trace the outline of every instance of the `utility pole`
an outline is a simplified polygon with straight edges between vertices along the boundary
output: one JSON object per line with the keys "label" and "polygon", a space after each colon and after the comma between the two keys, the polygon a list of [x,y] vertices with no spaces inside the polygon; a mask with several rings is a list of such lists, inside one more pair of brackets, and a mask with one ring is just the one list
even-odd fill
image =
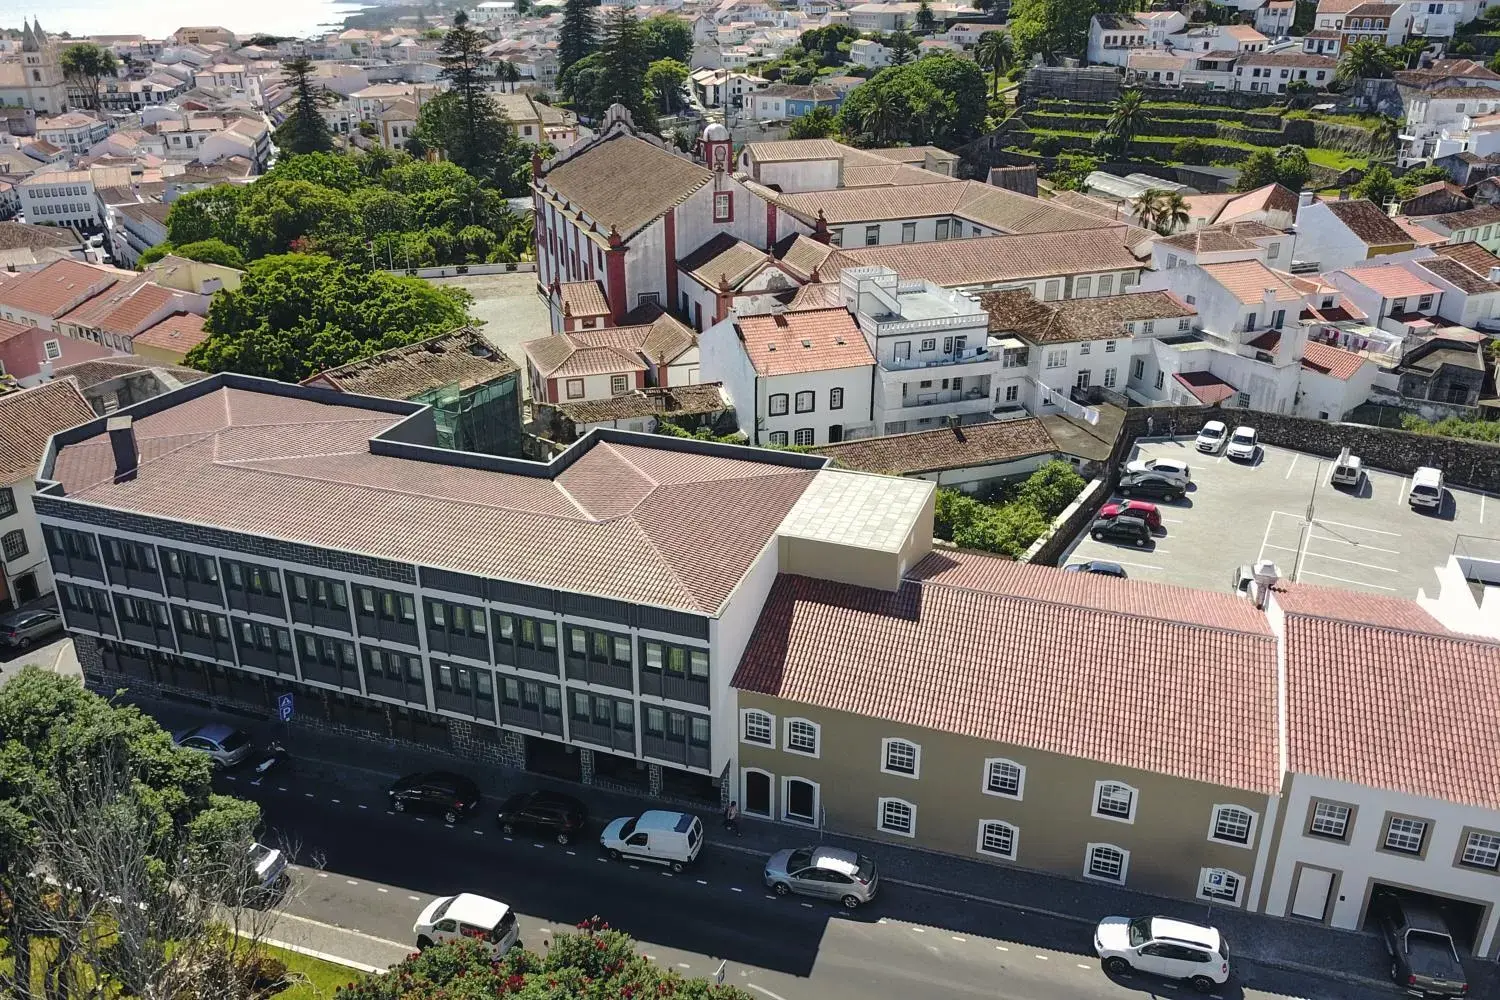
{"label": "utility pole", "polygon": [[1299,535],[1299,539],[1291,578],[1293,582],[1300,582],[1300,572],[1305,555],[1307,545],[1310,541],[1310,535],[1314,522],[1317,490],[1321,477],[1321,467],[1323,462],[1320,458],[1315,465],[1315,473],[1302,526]]}

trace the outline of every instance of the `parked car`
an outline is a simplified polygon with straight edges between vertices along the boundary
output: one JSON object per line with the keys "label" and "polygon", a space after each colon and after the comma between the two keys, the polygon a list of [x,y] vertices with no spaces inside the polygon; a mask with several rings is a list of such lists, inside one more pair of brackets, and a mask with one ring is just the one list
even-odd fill
{"label": "parked car", "polygon": [[874,900],[878,889],[878,877],[875,861],[865,856],[846,849],[827,847],[808,847],[797,849],[783,849],[773,854],[765,864],[763,875],[765,885],[778,895],[793,893],[840,901],[849,910]]}
{"label": "parked car", "polygon": [[1154,473],[1180,481],[1184,487],[1191,482],[1190,467],[1186,461],[1172,458],[1150,458],[1127,463],[1124,472],[1129,473]]}
{"label": "parked car", "polygon": [[1190,982],[1195,989],[1207,993],[1228,980],[1230,972],[1228,947],[1219,931],[1215,928],[1157,916],[1133,918],[1113,916],[1102,919],[1096,930],[1094,945],[1106,973],[1117,976],[1137,971]]}
{"label": "parked car", "polygon": [[1433,908],[1384,890],[1374,897],[1372,905],[1388,951],[1392,958],[1391,974],[1396,984],[1408,994],[1421,997],[1462,997],[1468,993],[1467,976],[1448,928],[1440,912]]}
{"label": "parked car", "polygon": [[612,820],[601,833],[600,844],[611,859],[618,860],[629,858],[663,865],[678,873],[697,859],[703,843],[703,831],[701,821],[691,814],[661,810],[649,810],[636,817],[623,817]]}
{"label": "parked car", "polygon": [[1357,488],[1364,473],[1360,457],[1353,454],[1351,448],[1345,447],[1341,451],[1334,463],[1330,475],[1330,482],[1334,487],[1342,486]]}
{"label": "parked car", "polygon": [[1138,500],[1127,500],[1123,502],[1113,502],[1105,505],[1100,509],[1098,517],[1109,518],[1123,515],[1136,516],[1146,521],[1149,527],[1155,530],[1160,530],[1162,526],[1162,519],[1159,509],[1154,503]]}
{"label": "parked car", "polygon": [[1128,472],[1121,476],[1116,491],[1125,496],[1148,496],[1164,501],[1175,501],[1185,493],[1186,489],[1185,483],[1180,479],[1149,471]]}
{"label": "parked car", "polygon": [[217,768],[232,767],[242,762],[251,752],[253,748],[250,736],[243,731],[223,724],[214,723],[174,733],[174,742],[177,746],[206,754]]}
{"label": "parked car", "polygon": [[1216,420],[1206,422],[1196,437],[1195,446],[1200,453],[1217,454],[1224,443],[1228,428],[1224,422]]}
{"label": "parked car", "polygon": [[476,894],[462,893],[437,899],[424,908],[414,923],[413,930],[418,950],[466,937],[486,943],[495,956],[502,955],[519,942],[519,930],[514,911],[505,903]]}
{"label": "parked car", "polygon": [[1253,461],[1258,451],[1257,431],[1252,427],[1242,425],[1235,428],[1226,447],[1225,452],[1226,457],[1235,460]]}
{"label": "parked car", "polygon": [[1445,490],[1444,476],[1440,469],[1429,467],[1419,467],[1413,474],[1411,487],[1408,494],[1408,504],[1413,507],[1423,507],[1437,511],[1442,509]]}
{"label": "parked car", "polygon": [[1152,536],[1151,530],[1145,521],[1137,516],[1122,516],[1095,519],[1090,529],[1091,537],[1097,541],[1120,541],[1143,547],[1150,543]]}
{"label": "parked car", "polygon": [[288,865],[286,856],[281,850],[269,847],[253,841],[249,849],[250,876],[253,894],[261,898],[278,893],[287,877],[286,871]]}
{"label": "parked car", "polygon": [[411,811],[439,815],[449,824],[456,823],[470,815],[479,805],[481,796],[477,785],[469,778],[450,772],[435,771],[412,774],[399,779],[387,791],[392,810],[399,813]]}
{"label": "parked car", "polygon": [[507,836],[519,830],[549,834],[559,845],[566,845],[583,830],[587,822],[588,814],[586,807],[576,799],[563,794],[545,790],[537,790],[513,795],[502,804],[496,816],[496,823]]}
{"label": "parked car", "polygon": [[1082,562],[1073,563],[1064,567],[1064,572],[1096,574],[1122,578],[1127,578],[1126,570],[1117,563],[1099,560],[1090,560]]}
{"label": "parked car", "polygon": [[0,645],[24,650],[36,643],[63,631],[64,623],[58,612],[48,609],[31,609],[11,612],[0,618]]}

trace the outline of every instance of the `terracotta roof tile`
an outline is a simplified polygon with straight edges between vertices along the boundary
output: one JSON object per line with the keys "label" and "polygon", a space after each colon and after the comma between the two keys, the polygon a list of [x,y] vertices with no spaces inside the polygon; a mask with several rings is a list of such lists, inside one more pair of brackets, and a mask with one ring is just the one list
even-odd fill
{"label": "terracotta roof tile", "polygon": [[56,318],[86,299],[101,292],[120,280],[124,273],[96,267],[70,260],[59,260],[0,286],[0,305]]}
{"label": "terracotta roof tile", "polygon": [[1307,342],[1301,364],[1303,368],[1331,376],[1340,380],[1346,380],[1355,375],[1367,361],[1362,355],[1329,345],[1312,342]]}
{"label": "terracotta roof tile", "polygon": [[147,371],[160,371],[170,376],[176,383],[187,384],[211,377],[207,373],[179,366],[159,363],[141,356],[122,356],[107,358],[98,358],[79,362],[56,369],[55,378],[70,378],[77,382],[82,391],[95,385],[136,372]]}
{"label": "terracotta roof tile", "polygon": [[828,709],[1273,795],[1279,786],[1275,701],[1276,645],[1260,612],[1236,597],[1135,581],[1089,580],[1060,570],[965,553],[933,553],[893,593],[785,574],[777,578],[732,683],[735,687]]}
{"label": "terracotta roof tile", "polygon": [[645,417],[668,413],[677,416],[719,412],[731,406],[722,393],[722,383],[713,382],[669,387],[653,387],[603,399],[554,403],[556,408],[577,424],[585,424]]}
{"label": "terracotta roof tile", "polygon": [[1275,302],[1300,300],[1303,293],[1292,284],[1288,276],[1269,268],[1258,260],[1202,264],[1203,271],[1212,277],[1243,304],[1255,304],[1263,301],[1265,290],[1273,290]]}
{"label": "terracotta roof tile", "polygon": [[799,233],[796,233],[777,242],[772,248],[773,255],[783,264],[804,277],[810,277],[815,270],[819,270],[837,248],[825,244]]}
{"label": "terracotta roof tile", "polygon": [[1447,237],[1428,229],[1406,215],[1392,216],[1392,221],[1406,233],[1417,246],[1433,246],[1447,242]]}
{"label": "terracotta roof tile", "polygon": [[907,475],[1011,461],[1016,459],[1055,452],[1057,447],[1040,420],[1032,417],[854,440],[815,449],[816,453],[832,459],[842,468],[888,475]]}
{"label": "terracotta roof tile", "polygon": [[[590,442],[568,467],[566,485],[558,474],[524,475],[372,454],[367,439],[401,420],[396,414],[220,385],[203,396],[177,403],[134,422],[142,462],[135,479],[115,484],[110,446],[104,432],[61,450],[53,473],[70,497],[99,505],[307,544],[581,593],[715,614],[816,475],[815,470],[766,460],[754,449],[738,450],[742,458],[690,448]],[[601,518],[582,509],[580,497],[603,506],[613,484],[628,472],[635,505]]]}
{"label": "terracotta roof tile", "polygon": [[1205,405],[1212,405],[1232,397],[1239,391],[1232,385],[1218,376],[1206,371],[1196,371],[1183,373],[1174,373],[1172,377],[1200,402]]}
{"label": "terracotta roof tile", "polygon": [[1403,244],[1412,242],[1411,237],[1376,205],[1367,199],[1351,199],[1324,203],[1332,214],[1365,243],[1372,246],[1386,246]]}
{"label": "terracotta roof tile", "polygon": [[832,309],[791,311],[779,314],[745,316],[738,319],[735,325],[749,360],[758,374],[764,377],[874,365],[874,358],[862,333],[847,309],[840,306]]}
{"label": "terracotta roof tile", "polygon": [[1413,265],[1447,281],[1466,294],[1481,294],[1500,291],[1500,285],[1488,280],[1488,271],[1483,275],[1477,273],[1456,259],[1442,256],[1413,261]]}
{"label": "terracotta roof tile", "polygon": [[883,266],[897,271],[903,279],[920,278],[949,288],[1075,274],[1138,269],[1143,265],[1134,256],[1126,242],[1124,226],[1113,226],[1061,232],[983,237],[924,243],[841,249],[830,267]]}
{"label": "terracotta roof tile", "polygon": [[847,188],[772,196],[778,204],[812,225],[821,212],[830,227],[859,222],[942,216],[955,216],[1008,233],[1056,232],[1107,227],[1110,223],[1096,216],[1055,205],[1041,199],[973,181],[944,181],[936,183],[886,187]]}
{"label": "terracotta roof tile", "polygon": [[148,274],[138,278],[119,283],[60,317],[60,321],[116,334],[133,335],[142,329],[148,317],[179,299],[179,293],[152,282]]}
{"label": "terracotta roof tile", "polygon": [[543,178],[548,189],[563,197],[597,223],[603,234],[614,226],[626,240],[713,179],[710,171],[687,158],[630,135],[616,134],[592,144],[547,171]]}
{"label": "terracotta roof tile", "polygon": [[68,378],[59,378],[40,386],[0,395],[0,485],[7,485],[35,475],[49,439],[55,433],[94,419],[94,411],[80,393],[77,383]]}
{"label": "terracotta roof tile", "polygon": [[788,311],[818,310],[843,307],[842,288],[838,282],[824,281],[805,285],[798,289],[788,306]]}
{"label": "terracotta roof tile", "polygon": [[1486,205],[1463,211],[1437,216],[1437,221],[1447,226],[1452,230],[1463,229],[1500,222],[1500,205]]}
{"label": "terracotta roof tile", "polygon": [[439,387],[454,385],[463,390],[490,383],[517,373],[519,369],[507,356],[490,344],[473,327],[462,327],[417,343],[389,350],[318,374],[304,380],[302,384],[325,383],[345,392],[396,399],[409,400]]}
{"label": "terracotta roof tile", "polygon": [[1441,294],[1441,289],[1426,282],[1402,266],[1391,264],[1369,264],[1371,265],[1346,268],[1344,273],[1385,298],[1394,298]]}
{"label": "terracotta roof tile", "polygon": [[1476,273],[1487,277],[1491,268],[1500,267],[1500,258],[1475,242],[1467,241],[1459,244],[1446,244],[1432,248],[1436,254],[1458,261]]}
{"label": "terracotta roof tile", "polygon": [[1183,250],[1195,254],[1254,250],[1258,247],[1249,240],[1235,234],[1226,228],[1210,227],[1171,236],[1157,241],[1161,245]]}
{"label": "terracotta roof tile", "polygon": [[563,310],[571,315],[580,317],[605,316],[610,315],[610,307],[602,285],[596,280],[560,283],[559,288],[560,299]]}
{"label": "terracotta roof tile", "polygon": [[696,334],[670,315],[659,311],[654,321],[637,325],[565,332],[525,343],[521,346],[543,377],[575,377],[587,375],[648,370],[642,356],[657,364],[672,362],[697,344]]}
{"label": "terracotta roof tile", "polygon": [[1044,344],[1093,340],[1126,339],[1132,336],[1125,323],[1192,316],[1197,312],[1169,291],[1136,292],[1120,295],[1041,302],[1025,289],[978,293],[977,303],[989,313],[989,332],[994,333],[1013,333],[1033,343]]}
{"label": "terracotta roof tile", "polygon": [[735,289],[768,259],[767,252],[728,233],[719,233],[676,263],[678,268],[695,279],[698,283],[711,290],[719,290],[721,281],[727,281],[730,288]]}

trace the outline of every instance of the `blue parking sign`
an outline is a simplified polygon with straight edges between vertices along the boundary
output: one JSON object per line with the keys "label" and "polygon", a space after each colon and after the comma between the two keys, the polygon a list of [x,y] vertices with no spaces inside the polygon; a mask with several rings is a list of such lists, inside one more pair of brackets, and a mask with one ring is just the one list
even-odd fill
{"label": "blue parking sign", "polygon": [[284,693],[278,696],[278,711],[279,719],[284,722],[289,720],[294,715],[294,698],[292,693]]}

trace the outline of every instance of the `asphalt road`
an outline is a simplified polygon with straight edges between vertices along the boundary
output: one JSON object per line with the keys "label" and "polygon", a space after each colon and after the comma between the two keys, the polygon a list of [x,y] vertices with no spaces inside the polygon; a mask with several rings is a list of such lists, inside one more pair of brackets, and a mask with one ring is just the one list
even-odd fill
{"label": "asphalt road", "polygon": [[[377,967],[392,962],[412,946],[411,922],[432,898],[468,890],[501,899],[517,909],[524,944],[538,950],[549,936],[596,915],[635,937],[646,954],[691,976],[707,976],[726,960],[726,979],[771,1000],[909,1000],[912,996],[1030,1000],[1197,996],[1193,989],[1143,975],[1112,981],[1098,968],[1087,927],[906,886],[885,885],[877,901],[851,914],[832,904],[769,896],[759,882],[761,858],[710,842],[697,866],[680,875],[603,859],[592,836],[566,847],[524,836],[505,838],[492,823],[493,801],[467,823],[449,828],[438,819],[388,813],[380,796],[273,774],[256,788],[242,772],[225,791],[262,802],[267,842],[288,848],[297,862],[280,938],[303,928],[316,948]],[[1224,1000],[1282,995],[1329,1000],[1392,998],[1395,990],[1379,990],[1243,964],[1229,984],[1213,995]],[[322,926],[332,924],[358,933],[337,937]]]}

